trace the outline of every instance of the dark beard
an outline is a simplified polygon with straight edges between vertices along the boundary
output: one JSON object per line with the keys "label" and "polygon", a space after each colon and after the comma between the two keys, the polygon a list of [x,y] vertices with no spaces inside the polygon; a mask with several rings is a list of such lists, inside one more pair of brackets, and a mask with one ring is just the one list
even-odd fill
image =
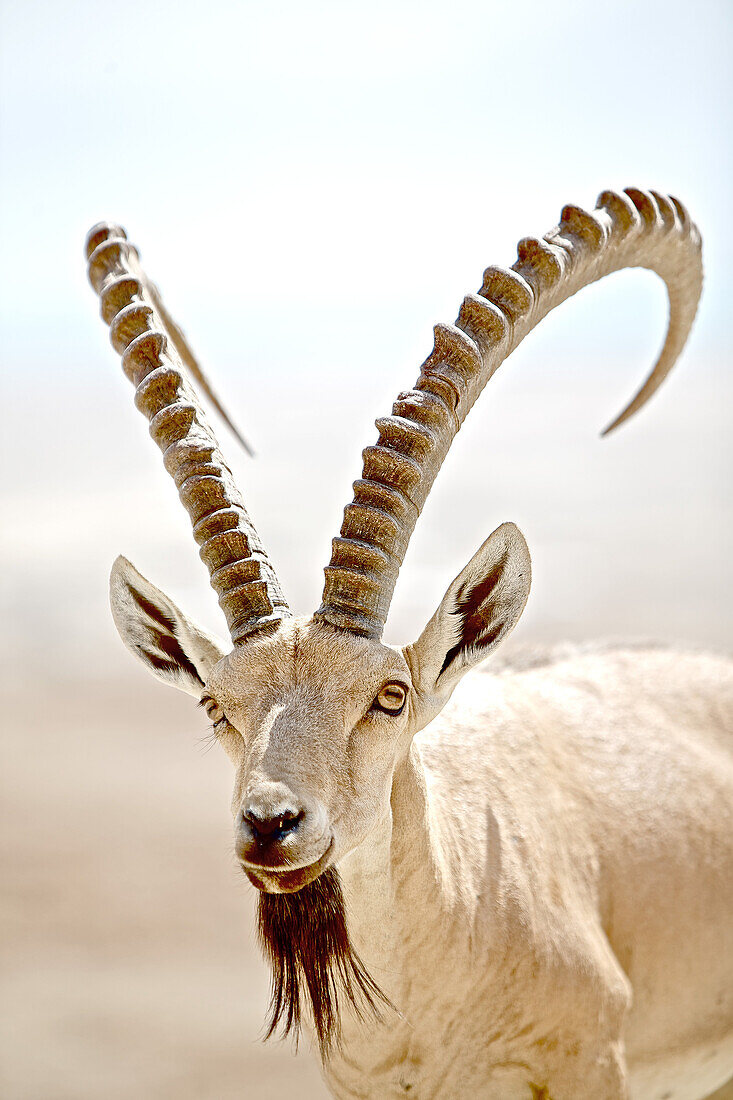
{"label": "dark beard", "polygon": [[339,1010],[345,999],[361,1021],[369,1017],[381,1023],[383,1007],[394,1007],[367,971],[351,944],[346,924],[344,901],[339,876],[335,868],[329,868],[316,879],[296,892],[280,894],[259,892],[257,938],[272,969],[271,995],[265,1039],[269,1039],[281,1024],[283,1037],[292,1032],[297,1041],[301,1025],[302,997],[306,997],[311,1010],[322,1059],[327,1061],[331,1048],[339,1046],[341,1033]]}

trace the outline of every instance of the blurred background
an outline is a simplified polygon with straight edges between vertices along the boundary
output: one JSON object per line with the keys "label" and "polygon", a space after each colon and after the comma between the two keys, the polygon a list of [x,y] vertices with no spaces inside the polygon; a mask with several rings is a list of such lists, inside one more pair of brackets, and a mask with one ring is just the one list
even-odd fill
{"label": "blurred background", "polygon": [[122,222],[257,457],[250,462],[220,424],[220,440],[296,611],[318,606],[324,566],[374,425],[432,348],[432,323],[453,320],[464,293],[477,290],[486,264],[512,264],[518,238],[549,231],[566,201],[592,207],[599,190],[634,185],[673,193],[687,204],[705,239],[706,288],[691,342],[669,380],[641,415],[604,442],[598,433],[636,389],[659,348],[667,315],[664,286],[647,271],[624,272],[588,289],[546,320],[495,377],[455,443],[411,542],[386,638],[409,642],[419,633],[448,583],[490,531],[509,518],[522,527],[535,559],[533,594],[512,646],[624,636],[726,649],[731,610],[730,402],[730,5],[723,0],[618,3],[603,9],[580,2],[432,2],[189,3],[3,0],[0,9],[0,184],[3,520],[1,533],[4,707],[1,813],[3,1001],[0,1096],[14,1100],[279,1098],[324,1096],[314,1057],[260,1041],[268,978],[252,940],[252,893],[230,855],[229,765],[220,750],[205,751],[206,720],[189,699],[157,684],[135,665],[113,632],[106,593],[109,565],[120,551],[208,627],[226,633],[179,502],[132,398],[85,275],[83,243],[87,228],[104,217]]}

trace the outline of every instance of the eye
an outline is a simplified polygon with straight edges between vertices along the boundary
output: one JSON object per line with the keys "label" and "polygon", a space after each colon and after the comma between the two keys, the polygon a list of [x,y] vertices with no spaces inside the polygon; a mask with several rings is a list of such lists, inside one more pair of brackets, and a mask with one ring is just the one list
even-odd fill
{"label": "eye", "polygon": [[404,708],[407,697],[407,690],[405,686],[396,682],[392,682],[384,685],[376,696],[372,705],[372,709],[381,711],[394,716],[398,716]]}
{"label": "eye", "polygon": [[212,697],[207,695],[203,695],[200,700],[200,706],[202,706],[213,726],[215,727],[221,723],[227,721],[226,717],[222,709]]}

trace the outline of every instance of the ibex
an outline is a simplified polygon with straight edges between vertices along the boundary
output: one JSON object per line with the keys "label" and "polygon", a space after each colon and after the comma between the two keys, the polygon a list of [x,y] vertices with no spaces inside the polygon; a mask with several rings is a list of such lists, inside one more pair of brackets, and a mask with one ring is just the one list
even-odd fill
{"label": "ibex", "polygon": [[686,341],[700,296],[702,273],[700,234],[680,202],[651,191],[603,192],[593,213],[566,205],[559,225],[542,239],[524,238],[511,269],[488,268],[479,294],[464,298],[455,326],[441,324],[414,388],[400,394],[390,415],[378,420],[379,439],[363,451],[364,465],[327,566],[321,607],[310,617],[294,618],[188,379],[191,372],[207,388],[188,346],[119,226],[97,225],[87,239],[88,270],[115,348],[186,509],[231,634],[232,649],[196,625],[122,557],[111,574],[111,609],[122,640],[156,677],[199,699],[236,770],[233,804],[236,855],[258,892],[259,937],[274,974],[268,1031],[298,1032],[302,1016],[318,1042],[326,1082],[336,1097],[485,1098],[489,1100],[697,1100],[723,1085],[733,1074],[733,665],[718,657],[639,647],[603,648],[470,677],[453,704],[450,698],[464,674],[496,650],[521,616],[530,589],[530,556],[522,534],[511,522],[498,527],[455,579],[417,641],[399,650],[380,641],[408,541],[446,454],[467,413],[498,366],[550,310],[588,284],[622,268],[641,265],[659,274],[669,288],[670,320],[664,348],[650,376],[612,428],[641,408],[665,378]]}

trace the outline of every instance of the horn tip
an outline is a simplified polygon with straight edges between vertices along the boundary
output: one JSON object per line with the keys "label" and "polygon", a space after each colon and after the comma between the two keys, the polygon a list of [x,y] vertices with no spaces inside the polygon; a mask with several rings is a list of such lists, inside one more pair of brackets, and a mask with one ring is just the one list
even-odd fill
{"label": "horn tip", "polygon": [[627,420],[632,416],[635,410],[630,407],[628,407],[604,428],[600,433],[600,438],[605,438],[615,431]]}

